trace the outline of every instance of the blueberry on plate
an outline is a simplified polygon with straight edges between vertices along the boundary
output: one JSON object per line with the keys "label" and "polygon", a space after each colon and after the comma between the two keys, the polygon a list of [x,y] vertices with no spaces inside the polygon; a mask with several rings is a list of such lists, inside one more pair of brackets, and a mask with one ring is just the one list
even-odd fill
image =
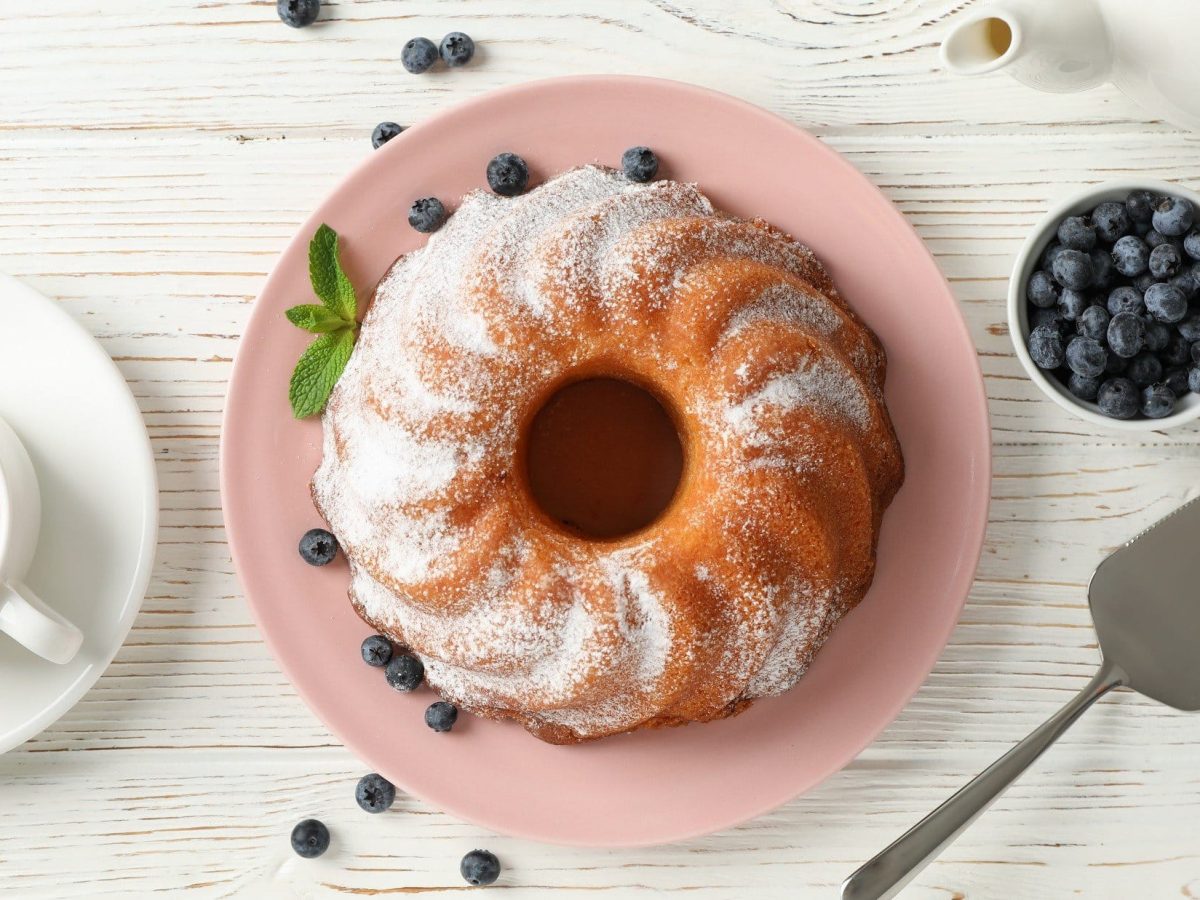
{"label": "blueberry on plate", "polygon": [[328,829],[321,821],[314,819],[304,819],[293,828],[291,835],[291,845],[296,854],[304,858],[315,858],[320,856],[328,849],[330,842],[330,835]]}
{"label": "blueberry on plate", "polygon": [[1102,413],[1112,418],[1123,419],[1129,419],[1136,415],[1140,407],[1140,392],[1130,379],[1117,376],[1102,383],[1099,389],[1096,401]]}
{"label": "blueberry on plate", "polygon": [[386,679],[389,685],[396,690],[404,692],[410,692],[416,689],[421,683],[424,673],[424,666],[419,658],[409,653],[399,653],[393,655],[386,666],[385,673]]}
{"label": "blueberry on plate", "polygon": [[361,645],[361,657],[371,667],[383,667],[387,665],[393,655],[393,649],[389,640],[381,634],[373,634],[364,639]]}
{"label": "blueberry on plate", "polygon": [[508,197],[516,196],[524,192],[528,184],[529,174],[527,165],[521,157],[513,153],[506,152],[499,154],[489,161],[486,171],[488,185],[497,194]]}
{"label": "blueberry on plate", "polygon": [[1137,387],[1142,388],[1162,380],[1164,368],[1158,356],[1144,350],[1131,359],[1125,374],[1128,379],[1134,383]]}
{"label": "blueberry on plate", "polygon": [[1141,396],[1141,413],[1148,418],[1162,418],[1168,416],[1174,411],[1176,396],[1172,390],[1164,383],[1157,383],[1143,388]]}
{"label": "blueberry on plate", "polygon": [[658,170],[659,162],[657,157],[652,150],[644,146],[634,146],[623,152],[621,161],[623,174],[630,180],[637,182],[647,182],[654,178]]}
{"label": "blueberry on plate", "polygon": [[1107,344],[1114,354],[1129,359],[1141,352],[1145,342],[1145,324],[1138,315],[1127,312],[1120,312],[1113,316],[1110,321],[1107,333]]}
{"label": "blueberry on plate", "polygon": [[1102,381],[1097,377],[1085,377],[1073,372],[1068,379],[1068,388],[1072,394],[1080,400],[1089,401],[1095,401]]}
{"label": "blueberry on plate", "polygon": [[408,215],[408,223],[418,232],[428,234],[436,231],[445,223],[447,216],[447,212],[442,202],[434,197],[416,199],[411,205]]}
{"label": "blueberry on plate", "polygon": [[1159,357],[1165,366],[1170,367],[1181,365],[1186,365],[1190,357],[1192,341],[1180,333],[1172,335],[1167,347],[1159,353]]}
{"label": "blueberry on plate", "polygon": [[1030,303],[1037,307],[1044,308],[1054,307],[1058,302],[1062,290],[1047,271],[1039,270],[1032,274],[1027,285],[1027,297]]}
{"label": "blueberry on plate", "polygon": [[1149,223],[1152,218],[1156,197],[1150,190],[1140,189],[1128,193],[1125,203],[1125,207],[1131,222],[1138,223]]}
{"label": "blueberry on plate", "polygon": [[1113,289],[1109,294],[1106,301],[1106,307],[1110,315],[1117,315],[1121,313],[1139,314],[1143,312],[1143,296],[1132,286],[1124,285]]}
{"label": "blueberry on plate", "polygon": [[1094,340],[1102,341],[1107,339],[1107,331],[1111,316],[1104,307],[1099,305],[1091,305],[1086,308],[1078,318],[1077,325],[1077,330],[1080,335]]}
{"label": "blueberry on plate", "polygon": [[392,783],[377,773],[372,773],[362,777],[356,785],[355,794],[356,801],[361,808],[369,813],[381,813],[386,811],[393,805],[396,794],[396,789]]}
{"label": "blueberry on plate", "polygon": [[1167,196],[1160,198],[1153,208],[1152,224],[1155,230],[1168,237],[1177,237],[1186,234],[1191,228],[1194,222],[1195,211],[1193,205],[1186,199],[1178,197]]}
{"label": "blueberry on plate", "polygon": [[1125,204],[1113,201],[1106,201],[1097,205],[1091,215],[1091,222],[1096,234],[1100,240],[1110,245],[1126,234],[1130,232],[1132,224]]}
{"label": "blueberry on plate", "polygon": [[404,130],[402,126],[394,122],[388,121],[384,121],[379,123],[373,130],[371,139],[373,148],[377,149],[398,135]]}
{"label": "blueberry on plate", "polygon": [[1188,375],[1188,387],[1191,392],[1196,393],[1200,393],[1200,366],[1190,368]]}
{"label": "blueberry on plate", "polygon": [[336,556],[338,549],[338,543],[336,537],[326,529],[314,528],[306,532],[299,541],[299,553],[303,560],[312,566],[324,566],[331,562]]}
{"label": "blueberry on plate", "polygon": [[1150,251],[1146,243],[1139,237],[1132,235],[1125,235],[1114,243],[1111,254],[1114,267],[1118,272],[1129,277],[1136,276],[1147,270]]}
{"label": "blueberry on plate", "polygon": [[1057,230],[1058,241],[1067,248],[1086,252],[1090,252],[1096,245],[1097,235],[1095,230],[1086,218],[1079,216],[1070,216],[1061,221]]}
{"label": "blueberry on plate", "polygon": [[442,38],[439,50],[441,58],[448,67],[461,67],[470,62],[475,52],[475,45],[473,39],[463,32],[450,32]]}
{"label": "blueberry on plate", "polygon": [[418,37],[409,40],[404,45],[401,52],[401,61],[404,68],[412,74],[422,74],[432,67],[437,60],[439,55],[438,48],[428,38]]}
{"label": "blueberry on plate", "polygon": [[1050,326],[1042,325],[1032,331],[1029,338],[1028,345],[1030,355],[1036,365],[1040,368],[1048,370],[1058,369],[1063,363],[1065,357],[1061,333],[1056,329]]}
{"label": "blueberry on plate", "polygon": [[1108,353],[1099,341],[1085,337],[1077,336],[1070,341],[1065,350],[1065,357],[1066,363],[1073,373],[1086,377],[1099,377],[1104,371]]}
{"label": "blueberry on plate", "polygon": [[474,886],[483,886],[493,884],[498,878],[501,871],[501,865],[496,855],[486,850],[477,849],[469,852],[462,859],[460,865],[460,872],[465,881]]}
{"label": "blueberry on plate", "polygon": [[1179,272],[1182,261],[1181,251],[1174,245],[1170,243],[1163,243],[1153,248],[1148,259],[1148,267],[1150,275],[1158,280],[1165,280],[1171,278]]}
{"label": "blueberry on plate", "polygon": [[1092,280],[1094,272],[1090,257],[1086,252],[1068,248],[1058,253],[1053,262],[1052,273],[1056,281],[1064,287],[1081,290],[1089,286]]}
{"label": "blueberry on plate", "polygon": [[1189,342],[1194,342],[1200,340],[1200,310],[1190,312],[1190,313],[1176,325],[1181,336]]}
{"label": "blueberry on plate", "polygon": [[1057,308],[1061,317],[1072,321],[1077,320],[1090,305],[1089,299],[1083,292],[1067,288],[1062,291]]}
{"label": "blueberry on plate", "polygon": [[320,0],[277,0],[276,7],[279,18],[286,24],[295,28],[305,27],[315,22],[318,17],[320,9]]}
{"label": "blueberry on plate", "polygon": [[1163,351],[1168,346],[1173,332],[1168,325],[1152,318],[1143,319],[1145,326],[1145,346],[1147,350],[1156,353]]}
{"label": "blueberry on plate", "polygon": [[1183,239],[1183,248],[1187,256],[1193,260],[1200,261],[1200,229],[1192,228]]}
{"label": "blueberry on plate", "polygon": [[1144,302],[1148,313],[1160,322],[1173,323],[1181,321],[1187,314],[1188,309],[1187,298],[1182,289],[1167,283],[1155,283],[1145,293]]}
{"label": "blueberry on plate", "polygon": [[458,709],[452,704],[445,701],[437,701],[429,706],[425,712],[425,722],[433,731],[443,733],[451,731],[457,719]]}
{"label": "blueberry on plate", "polygon": [[1165,372],[1163,378],[1163,382],[1172,392],[1177,398],[1188,392],[1189,388],[1188,379],[1188,370],[1184,367],[1175,367]]}

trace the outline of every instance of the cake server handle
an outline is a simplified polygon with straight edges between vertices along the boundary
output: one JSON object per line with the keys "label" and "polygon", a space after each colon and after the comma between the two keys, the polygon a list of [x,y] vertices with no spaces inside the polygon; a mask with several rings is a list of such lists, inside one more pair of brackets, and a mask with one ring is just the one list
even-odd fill
{"label": "cake server handle", "polygon": [[977,818],[1097,700],[1124,682],[1125,674],[1106,661],[1085,688],[1055,715],[907,832],[848,877],[842,884],[841,900],[886,900],[893,897],[948,846]]}

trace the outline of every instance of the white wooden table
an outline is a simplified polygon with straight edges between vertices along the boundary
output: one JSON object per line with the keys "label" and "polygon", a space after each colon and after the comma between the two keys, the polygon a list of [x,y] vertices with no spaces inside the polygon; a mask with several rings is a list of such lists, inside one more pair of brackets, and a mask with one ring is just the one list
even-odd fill
{"label": "white wooden table", "polygon": [[[671,891],[690,898],[831,897],[841,878],[1048,715],[1084,683],[1098,657],[1084,598],[1088,574],[1109,549],[1198,491],[1200,438],[1193,427],[1136,440],[1084,426],[1041,397],[1014,360],[1003,319],[1007,272],[1020,240],[1055,193],[1120,172],[1200,183],[1200,139],[1152,121],[1111,88],[1074,96],[1035,94],[1000,75],[961,81],[938,71],[935,48],[960,0],[350,0],[326,3],[322,25],[298,32],[282,25],[266,0],[9,0],[0,11],[0,267],[62,302],[115,357],[142,406],[158,458],[163,522],[157,564],[144,608],[112,668],[65,719],[0,760],[0,893],[3,897],[447,895],[463,888],[456,866],[465,850],[486,845],[504,859],[506,896],[644,897]],[[385,817],[362,814],[351,795],[363,767],[305,708],[269,657],[242,599],[225,544],[217,482],[217,446],[226,377],[253,299],[277,253],[312,207],[365,154],[376,121],[415,122],[462,98],[525,79],[580,72],[638,72],[700,82],[756,102],[805,126],[846,155],[897,203],[932,248],[959,297],[985,372],[995,438],[995,485],[986,547],[971,598],[940,664],[909,708],[857,761],[817,790],[744,827],[684,844],[629,852],[562,849],[494,836],[404,796]],[[1200,716],[1189,718],[1125,693],[1104,702],[909,889],[913,898],[1200,897]],[[411,77],[397,62],[405,39],[468,30],[481,46],[467,70]],[[287,841],[292,823],[315,814],[335,831],[336,848],[316,862],[295,858]]]}

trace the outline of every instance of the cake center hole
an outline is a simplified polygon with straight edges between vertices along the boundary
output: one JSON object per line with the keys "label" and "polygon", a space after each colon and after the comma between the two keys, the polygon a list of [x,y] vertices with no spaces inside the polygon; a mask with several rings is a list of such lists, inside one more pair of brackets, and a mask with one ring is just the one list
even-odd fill
{"label": "cake center hole", "polygon": [[531,494],[545,513],[571,531],[593,538],[616,538],[650,525],[668,507],[680,482],[683,466],[683,448],[671,415],[651,393],[628,381],[604,377],[578,381],[562,387],[549,398],[531,422],[526,445],[526,469]]}

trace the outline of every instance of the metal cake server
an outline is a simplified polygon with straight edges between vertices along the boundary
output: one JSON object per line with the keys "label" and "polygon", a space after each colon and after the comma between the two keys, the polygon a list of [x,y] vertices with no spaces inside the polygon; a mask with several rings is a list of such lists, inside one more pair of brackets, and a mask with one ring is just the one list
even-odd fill
{"label": "metal cake server", "polygon": [[1200,711],[1200,574],[1196,554],[1200,536],[1200,501],[1198,497],[1146,530],[1101,562],[1089,585],[1089,604],[1103,655],[1099,670],[1083,690],[1054,716],[902,836],[851,875],[842,885],[842,900],[878,900],[892,897],[948,846],[1091,705],[1115,687],[1129,687],[1154,700],[1185,711]]}

